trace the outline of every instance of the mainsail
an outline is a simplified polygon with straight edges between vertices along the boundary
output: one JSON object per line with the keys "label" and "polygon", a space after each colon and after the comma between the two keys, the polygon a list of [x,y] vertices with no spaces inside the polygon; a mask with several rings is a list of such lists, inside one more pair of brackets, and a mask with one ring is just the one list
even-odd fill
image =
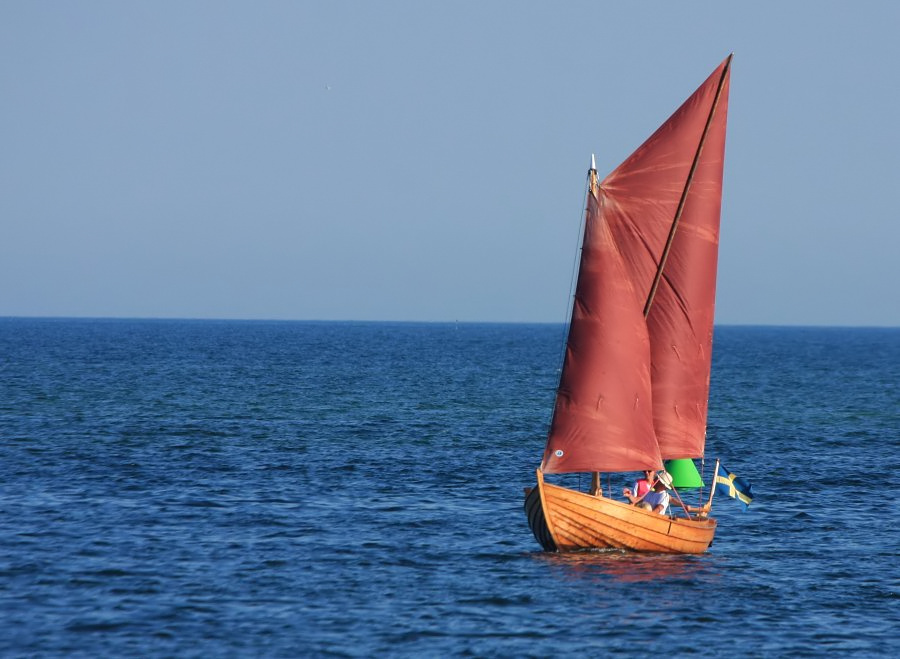
{"label": "mainsail", "polygon": [[704,450],[711,357],[720,210],[730,69],[730,55],[671,117],[648,140],[598,185],[592,170],[580,266],[564,362],[553,416],[541,468],[546,473],[593,471],[615,472],[662,468],[662,459],[702,457]]}

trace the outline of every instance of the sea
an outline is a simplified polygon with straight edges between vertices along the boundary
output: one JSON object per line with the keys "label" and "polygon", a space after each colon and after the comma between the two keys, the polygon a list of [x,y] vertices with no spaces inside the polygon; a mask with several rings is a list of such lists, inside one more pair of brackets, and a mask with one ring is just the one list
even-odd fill
{"label": "sea", "polygon": [[[754,499],[748,508],[728,497],[716,497],[717,537],[707,554],[688,556],[595,551],[564,554],[542,552],[523,515],[523,489],[533,485],[544,445],[566,333],[563,325],[372,323],[4,318],[0,320],[0,656],[19,657],[600,657],[608,656],[891,657],[900,652],[900,506],[900,329],[721,326],[715,332],[705,469],[717,460],[752,484]],[[609,477],[616,492],[636,474]],[[689,503],[702,492],[684,492]]]}

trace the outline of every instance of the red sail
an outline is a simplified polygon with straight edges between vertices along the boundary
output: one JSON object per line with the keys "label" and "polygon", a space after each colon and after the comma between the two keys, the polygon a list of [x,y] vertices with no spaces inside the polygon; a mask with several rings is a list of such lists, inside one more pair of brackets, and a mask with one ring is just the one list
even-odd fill
{"label": "red sail", "polygon": [[[639,149],[601,182],[593,219],[590,203],[569,342],[555,411],[542,467],[545,472],[618,471],[660,467],[659,459],[703,456],[710,372],[721,193],[730,63],[730,56]],[[648,409],[647,392],[641,388],[648,367],[650,371],[652,415]],[[597,266],[593,259],[610,261]]]}
{"label": "red sail", "polygon": [[[601,189],[616,200],[617,214],[606,217],[627,260],[634,283],[647,297],[647,325],[651,343],[654,425],[663,459],[701,457],[704,451],[711,360],[721,198],[730,67],[730,56],[653,136],[601,183]],[[654,295],[653,285],[661,263],[661,275]],[[669,236],[672,242],[666,253]]]}
{"label": "red sail", "polygon": [[642,311],[642,293],[634,288],[626,265],[592,192],[588,200],[580,268],[564,363],[542,469],[546,473],[590,471],[621,471],[661,467],[661,460],[653,428],[650,373],[650,343]]}

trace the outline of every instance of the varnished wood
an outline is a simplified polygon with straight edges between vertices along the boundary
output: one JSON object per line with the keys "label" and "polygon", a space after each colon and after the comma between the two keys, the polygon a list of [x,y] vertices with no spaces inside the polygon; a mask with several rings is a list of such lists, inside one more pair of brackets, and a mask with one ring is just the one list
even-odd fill
{"label": "varnished wood", "polygon": [[603,498],[544,482],[542,473],[537,469],[537,497],[533,491],[526,501],[526,510],[532,530],[543,547],[548,550],[569,551],[594,548],[615,548],[643,552],[657,552],[694,554],[706,551],[712,542],[717,522],[711,518],[695,520],[672,518],[607,498]]}

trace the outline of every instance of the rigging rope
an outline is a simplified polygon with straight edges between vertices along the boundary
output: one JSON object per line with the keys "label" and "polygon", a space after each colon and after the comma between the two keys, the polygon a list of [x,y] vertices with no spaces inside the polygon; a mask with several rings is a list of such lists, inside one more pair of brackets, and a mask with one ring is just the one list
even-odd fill
{"label": "rigging rope", "polygon": [[[570,275],[570,286],[564,318],[562,338],[560,342],[561,346],[558,359],[556,389],[558,390],[564,362],[572,311],[574,304],[574,296],[577,283],[578,268],[580,261],[580,253],[586,217],[588,195],[590,191],[590,171],[585,181],[582,204],[576,239],[575,254]],[[548,422],[548,432],[555,408],[553,404],[550,413],[550,418]]]}

